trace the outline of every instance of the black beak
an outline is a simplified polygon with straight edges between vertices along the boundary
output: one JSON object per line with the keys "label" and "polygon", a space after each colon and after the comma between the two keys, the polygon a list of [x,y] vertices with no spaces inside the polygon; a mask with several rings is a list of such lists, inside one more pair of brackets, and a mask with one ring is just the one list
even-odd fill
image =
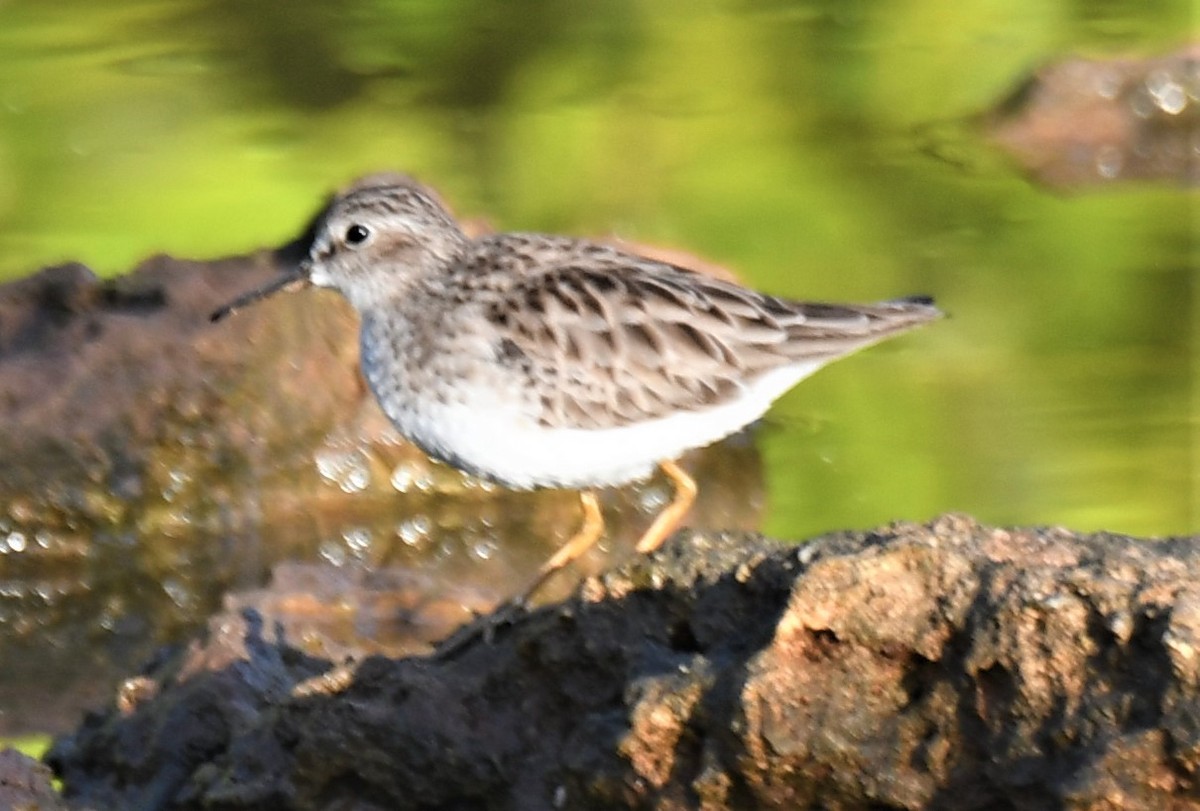
{"label": "black beak", "polygon": [[306,274],[302,275],[290,274],[281,277],[267,284],[260,288],[245,294],[214,311],[210,316],[210,321],[214,323],[219,321],[247,306],[281,291],[298,289],[310,285],[310,280]]}

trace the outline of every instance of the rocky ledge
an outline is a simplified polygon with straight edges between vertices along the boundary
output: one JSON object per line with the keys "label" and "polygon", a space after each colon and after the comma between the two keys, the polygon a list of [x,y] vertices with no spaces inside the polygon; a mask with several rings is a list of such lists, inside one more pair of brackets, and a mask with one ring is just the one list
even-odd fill
{"label": "rocky ledge", "polygon": [[49,758],[73,807],[160,809],[751,809],[1153,809],[1195,807],[1200,759],[1200,546],[1195,538],[1152,541],[1107,534],[1077,535],[1061,529],[996,529],[951,515],[926,526],[907,524],[830,535],[788,547],[749,535],[679,533],[655,555],[586,581],[570,599],[535,611],[449,660],[372,657],[338,667],[294,648],[282,626],[251,610],[214,618],[205,642],[158,661],[126,685],[112,706],[57,742]]}

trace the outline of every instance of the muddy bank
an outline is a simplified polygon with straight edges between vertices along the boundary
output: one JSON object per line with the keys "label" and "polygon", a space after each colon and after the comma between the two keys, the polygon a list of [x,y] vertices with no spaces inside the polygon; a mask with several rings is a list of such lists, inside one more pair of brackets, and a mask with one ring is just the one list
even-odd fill
{"label": "muddy bank", "polygon": [[1068,809],[1184,807],[1200,800],[1195,777],[1200,758],[1200,592],[1198,539],[1150,541],[1105,534],[1082,536],[1063,530],[999,529],[948,516],[928,526],[904,524],[822,537],[791,548],[752,536],[680,533],[650,560],[636,560],[585,585],[565,603],[544,608],[449,661],[373,656],[342,670],[297,648],[284,626],[251,609],[212,620],[208,640],[150,666],[109,708],[57,743],[50,759],[74,803],[104,808],[480,808],[823,808]]}

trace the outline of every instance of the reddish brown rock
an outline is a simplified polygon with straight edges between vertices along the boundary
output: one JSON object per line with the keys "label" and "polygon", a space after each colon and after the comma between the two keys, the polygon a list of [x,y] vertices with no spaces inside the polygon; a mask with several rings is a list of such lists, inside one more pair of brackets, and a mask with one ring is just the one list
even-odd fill
{"label": "reddish brown rock", "polygon": [[1030,77],[1008,100],[987,116],[986,125],[990,138],[1011,154],[1032,177],[1052,187],[1077,188],[1123,180],[1167,180],[1192,185],[1200,182],[1200,45],[1193,44],[1165,57],[1094,60],[1078,58],[1047,65]]}
{"label": "reddish brown rock", "polygon": [[865,533],[839,533],[792,548],[745,536],[680,533],[656,554],[586,583],[572,600],[538,611],[449,661],[371,657],[325,681],[313,678],[330,664],[303,654],[255,615],[214,620],[208,645],[162,662],[145,673],[154,686],[132,710],[112,707],[57,744],[51,759],[72,799],[102,808],[288,808],[511,808],[1146,809],[1196,807],[1200,743],[1200,589],[1200,539],[1150,541],[1105,534],[1082,536],[1062,530],[1004,530],[948,516],[927,527],[904,523]]}
{"label": "reddish brown rock", "polygon": [[232,293],[280,271],[285,264],[274,254],[208,263],[153,258],[129,276],[102,282],[80,265],[57,267],[0,288],[0,514],[0,543],[6,582],[0,610],[0,732],[68,728],[93,685],[108,685],[163,640],[216,609],[222,589],[260,581],[263,567],[280,553],[253,531],[267,522],[313,523],[291,498],[319,480],[311,459],[322,438],[355,413],[361,399],[354,364],[353,315],[335,307],[309,312],[312,304],[297,300],[272,302],[264,317],[240,319],[219,335],[208,322],[208,312]]}

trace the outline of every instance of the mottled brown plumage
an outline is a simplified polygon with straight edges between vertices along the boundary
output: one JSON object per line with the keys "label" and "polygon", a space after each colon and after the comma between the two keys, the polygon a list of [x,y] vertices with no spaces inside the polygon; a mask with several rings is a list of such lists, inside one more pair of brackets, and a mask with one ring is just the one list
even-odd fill
{"label": "mottled brown plumage", "polygon": [[790,301],[761,294],[734,284],[585,241],[538,235],[504,234],[475,241],[450,275],[466,284],[493,276],[504,277],[495,285],[482,282],[480,295],[488,299],[483,312],[498,339],[500,360],[543,392],[539,422],[550,427],[612,428],[687,410],[702,410],[737,397],[744,383],[784,365],[836,358],[928,319],[936,312],[926,302],[901,301],[875,305],[833,305]]}

